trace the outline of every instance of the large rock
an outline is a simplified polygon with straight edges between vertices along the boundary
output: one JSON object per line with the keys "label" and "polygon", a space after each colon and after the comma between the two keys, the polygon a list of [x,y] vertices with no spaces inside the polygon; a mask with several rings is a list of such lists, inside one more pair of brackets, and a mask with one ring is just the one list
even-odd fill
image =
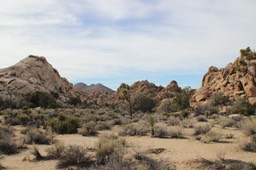
{"label": "large rock", "polygon": [[221,92],[232,100],[237,100],[235,99],[241,98],[248,99],[252,104],[256,105],[256,76],[255,78],[256,72],[256,57],[255,53],[250,50],[250,47],[245,50],[241,50],[241,55],[232,63],[230,63],[224,68],[219,69],[213,66],[209,68],[207,73],[203,76],[202,85],[199,89],[197,89],[191,101],[191,105],[195,105],[199,102],[206,101],[213,93],[217,92]]}
{"label": "large rock", "polygon": [[16,99],[20,98],[25,94],[32,93],[37,91],[49,93],[57,93],[62,101],[66,100],[70,97],[76,96],[73,90],[73,85],[59,75],[58,71],[52,67],[52,65],[47,62],[46,58],[42,57],[34,56],[30,55],[30,56],[22,60],[18,63],[10,67],[4,69],[0,69],[0,83],[1,85],[0,90],[0,94],[3,98],[10,96],[10,94],[14,95]]}

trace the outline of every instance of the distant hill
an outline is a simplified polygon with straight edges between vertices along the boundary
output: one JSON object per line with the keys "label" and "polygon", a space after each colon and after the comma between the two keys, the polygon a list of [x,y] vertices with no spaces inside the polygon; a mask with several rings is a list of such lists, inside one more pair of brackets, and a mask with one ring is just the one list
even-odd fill
{"label": "distant hill", "polygon": [[114,91],[111,89],[99,83],[97,84],[93,84],[89,85],[89,86],[84,83],[78,83],[74,85],[74,90],[79,92],[80,91],[84,92],[89,94],[97,92],[104,92],[110,94],[112,94]]}

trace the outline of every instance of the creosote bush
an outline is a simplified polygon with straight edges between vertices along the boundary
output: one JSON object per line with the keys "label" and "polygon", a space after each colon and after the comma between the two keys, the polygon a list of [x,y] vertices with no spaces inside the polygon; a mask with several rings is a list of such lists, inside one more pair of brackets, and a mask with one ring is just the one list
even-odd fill
{"label": "creosote bush", "polygon": [[52,137],[46,132],[41,131],[38,129],[29,129],[29,132],[28,130],[27,135],[25,139],[25,143],[30,144],[51,144],[55,141],[53,141],[53,137]]}
{"label": "creosote bush", "polygon": [[196,126],[194,128],[194,135],[199,135],[208,133],[212,128],[212,126],[208,124],[204,125]]}
{"label": "creosote bush", "polygon": [[216,119],[216,123],[220,125],[222,128],[229,127],[235,127],[237,125],[236,121],[231,118],[225,117],[226,116],[221,116]]}
{"label": "creosote bush", "polygon": [[126,125],[123,129],[119,134],[121,136],[144,136],[149,132],[149,128],[145,125],[141,123],[134,123]]}
{"label": "creosote bush", "polygon": [[49,121],[49,123],[53,131],[59,134],[66,134],[77,133],[77,128],[79,128],[79,121],[77,117],[73,116],[65,116],[61,114],[61,115],[58,116],[58,118],[52,119]]}
{"label": "creosote bush", "polygon": [[255,115],[255,106],[254,106],[247,100],[241,98],[237,100],[236,100],[232,106],[228,111],[229,114],[240,114],[248,116],[251,115]]}
{"label": "creosote bush", "polygon": [[242,150],[252,152],[256,152],[256,135],[252,135],[250,138],[250,140],[241,144],[240,146]]}
{"label": "creosote bush", "polygon": [[201,141],[201,142],[205,143],[218,142],[219,142],[219,141],[222,137],[223,136],[220,132],[211,130],[212,131],[207,132],[206,134],[202,136]]}
{"label": "creosote bush", "polygon": [[203,115],[210,116],[214,114],[218,114],[219,110],[217,106],[214,106],[208,103],[204,104],[199,104],[194,110],[197,116],[198,115]]}
{"label": "creosote bush", "polygon": [[6,127],[2,126],[1,128],[0,126],[0,154],[7,154],[5,155],[15,154],[19,152],[19,147],[16,143],[15,144],[13,139],[14,135],[13,131],[8,127]]}
{"label": "creosote bush", "polygon": [[96,123],[94,121],[90,121],[90,122],[84,124],[80,132],[83,136],[94,136],[98,134],[97,127]]}

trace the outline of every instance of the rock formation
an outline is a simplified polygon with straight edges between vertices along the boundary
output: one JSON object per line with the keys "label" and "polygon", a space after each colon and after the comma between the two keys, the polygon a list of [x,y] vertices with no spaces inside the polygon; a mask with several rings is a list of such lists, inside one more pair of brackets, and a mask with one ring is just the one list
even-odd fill
{"label": "rock formation", "polygon": [[236,99],[241,98],[248,99],[250,103],[256,105],[256,76],[255,78],[256,72],[256,53],[251,51],[249,47],[246,49],[240,51],[241,55],[234,62],[229,64],[224,68],[219,69],[213,66],[209,68],[207,73],[204,76],[202,82],[202,87],[197,90],[192,98],[192,105],[196,103],[205,101],[215,92],[222,92],[224,95],[229,97],[231,101],[235,101]]}
{"label": "rock formation", "polygon": [[51,66],[44,57],[33,56],[31,55],[26,58],[22,60],[18,63],[8,68],[0,69],[0,93],[1,97],[6,98],[11,98],[18,100],[22,95],[38,91],[47,93],[52,94],[58,94],[60,101],[66,101],[70,97],[76,96],[73,90],[73,85],[59,75],[58,71]]}

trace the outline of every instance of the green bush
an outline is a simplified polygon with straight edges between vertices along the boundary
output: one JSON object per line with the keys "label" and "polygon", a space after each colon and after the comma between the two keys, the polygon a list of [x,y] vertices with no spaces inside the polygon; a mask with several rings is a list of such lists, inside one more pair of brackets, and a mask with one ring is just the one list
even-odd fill
{"label": "green bush", "polygon": [[256,117],[250,117],[246,118],[246,119],[242,121],[240,125],[242,130],[244,134],[249,135],[255,135],[256,133]]}
{"label": "green bush", "polygon": [[142,94],[139,94],[135,96],[134,97],[132,101],[133,109],[136,111],[148,112],[152,112],[152,110],[155,106],[156,105],[154,99],[146,95]]}
{"label": "green bush", "polygon": [[96,123],[94,121],[90,121],[90,122],[84,124],[80,132],[83,136],[94,136],[98,134],[97,129]]}
{"label": "green bush", "polygon": [[229,98],[227,97],[229,96],[223,96],[225,95],[221,92],[216,92],[212,94],[209,100],[210,104],[213,106],[225,105],[226,104],[230,102]]}
{"label": "green bush", "polygon": [[25,139],[25,142],[28,144],[52,144],[53,142],[53,138],[49,136],[46,132],[43,132],[38,129],[30,129],[27,133],[27,135]]}
{"label": "green bush", "polygon": [[218,114],[219,110],[218,107],[212,105],[208,103],[204,104],[200,104],[196,107],[195,108],[194,110],[196,115],[204,115],[209,116],[214,114]]}
{"label": "green bush", "polygon": [[76,97],[72,97],[68,100],[68,104],[75,106],[80,105],[81,105],[82,102],[80,98]]}
{"label": "green bush", "polygon": [[35,107],[52,108],[56,108],[58,106],[56,100],[56,99],[53,95],[43,92],[34,92],[36,93],[29,94],[28,93],[26,97],[28,102],[29,104],[30,102],[30,107],[36,108]]}
{"label": "green bush", "polygon": [[19,147],[14,142],[13,138],[14,134],[12,130],[8,127],[0,127],[0,154],[7,154],[5,155],[15,154],[19,152]]}
{"label": "green bush", "polygon": [[234,104],[232,106],[228,111],[229,114],[240,114],[248,116],[249,115],[255,115],[255,106],[254,106],[247,101],[247,100],[241,98],[237,100],[236,100]]}
{"label": "green bush", "polygon": [[57,119],[56,118],[49,121],[49,123],[53,131],[59,134],[66,134],[77,133],[77,128],[79,128],[79,121],[77,117],[73,116],[69,116],[59,115]]}

